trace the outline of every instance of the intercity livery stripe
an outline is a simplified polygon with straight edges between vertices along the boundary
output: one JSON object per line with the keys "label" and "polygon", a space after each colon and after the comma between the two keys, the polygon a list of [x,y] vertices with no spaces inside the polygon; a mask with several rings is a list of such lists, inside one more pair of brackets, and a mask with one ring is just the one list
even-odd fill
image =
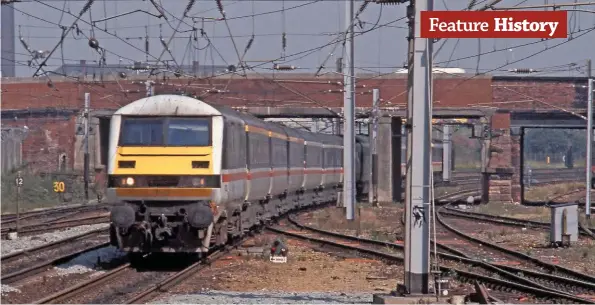
{"label": "intercity livery stripe", "polygon": [[290,170],[282,169],[284,170],[271,170],[267,171],[251,172],[240,172],[225,174],[224,172],[222,175],[222,182],[226,183],[241,180],[251,180],[283,176],[292,176],[308,174],[339,174],[343,173],[343,168],[330,168],[328,169],[312,169]]}
{"label": "intercity livery stripe", "polygon": [[263,135],[270,137],[278,138],[283,140],[288,141],[288,137],[285,135],[273,132],[266,129],[248,125],[246,125],[245,128],[246,132],[262,134]]}
{"label": "intercity livery stripe", "polygon": [[292,137],[289,137],[289,141],[298,143],[302,143],[302,145],[305,141],[304,139]]}
{"label": "intercity livery stripe", "polygon": [[212,189],[206,188],[115,188],[117,196],[122,197],[210,197],[212,194]]}
{"label": "intercity livery stripe", "polygon": [[[258,127],[247,125],[245,125],[245,128],[246,132],[255,133],[263,135],[274,138],[277,138],[286,141],[299,143],[301,144],[305,143],[305,140],[300,138],[293,137],[289,137],[286,135],[277,133]],[[312,145],[316,144],[316,146],[322,145],[322,144],[311,142],[313,144],[309,144]],[[342,148],[342,146],[335,146],[338,148]]]}

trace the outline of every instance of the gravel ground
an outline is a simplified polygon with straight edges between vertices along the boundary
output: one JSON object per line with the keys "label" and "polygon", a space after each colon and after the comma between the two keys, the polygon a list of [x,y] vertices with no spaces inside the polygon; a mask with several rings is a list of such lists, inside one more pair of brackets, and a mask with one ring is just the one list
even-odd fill
{"label": "gravel ground", "polygon": [[10,292],[13,292],[20,293],[20,290],[18,288],[14,288],[14,287],[8,285],[2,284],[1,287],[1,295],[4,296]]}
{"label": "gravel ground", "polygon": [[[83,273],[97,271],[98,266],[97,265],[98,262],[109,262],[118,258],[125,256],[125,254],[112,246],[102,248],[82,254],[72,260],[64,264],[55,267],[56,274],[53,276],[58,276],[76,273]],[[102,270],[96,274],[102,273]]]}
{"label": "gravel ground", "polygon": [[213,290],[209,290],[201,293],[192,294],[172,295],[153,301],[152,304],[250,304],[329,304],[359,304],[372,302],[372,293],[357,293],[319,292],[295,293],[267,291],[255,292],[237,292]]}
{"label": "gravel ground", "polygon": [[5,255],[16,252],[36,247],[85,233],[91,231],[103,228],[108,228],[110,224],[103,224],[87,225],[79,226],[33,236],[21,237],[15,240],[1,240],[1,250],[0,248],[1,255]]}

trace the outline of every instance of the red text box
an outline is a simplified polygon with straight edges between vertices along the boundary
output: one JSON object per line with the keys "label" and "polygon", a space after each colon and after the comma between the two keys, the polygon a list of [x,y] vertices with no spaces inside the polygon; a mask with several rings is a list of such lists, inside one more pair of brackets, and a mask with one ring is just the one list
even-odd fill
{"label": "red text box", "polygon": [[562,11],[421,11],[421,38],[427,38],[567,38],[567,11]]}

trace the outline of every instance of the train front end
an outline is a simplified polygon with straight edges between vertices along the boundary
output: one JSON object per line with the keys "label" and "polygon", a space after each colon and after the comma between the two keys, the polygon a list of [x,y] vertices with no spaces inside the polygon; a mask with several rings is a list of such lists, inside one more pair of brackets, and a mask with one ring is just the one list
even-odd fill
{"label": "train front end", "polygon": [[111,243],[124,251],[138,253],[161,252],[208,252],[214,224],[221,213],[217,205],[219,197],[223,119],[218,111],[207,104],[192,98],[172,95],[161,95],[138,100],[118,110],[112,118],[109,144],[108,187],[107,197],[110,202],[115,204],[111,211],[110,238]]}

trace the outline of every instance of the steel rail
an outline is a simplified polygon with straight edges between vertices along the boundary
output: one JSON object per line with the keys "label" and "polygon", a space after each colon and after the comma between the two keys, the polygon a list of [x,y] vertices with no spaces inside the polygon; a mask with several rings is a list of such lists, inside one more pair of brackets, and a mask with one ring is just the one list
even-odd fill
{"label": "steel rail", "polygon": [[88,290],[106,282],[111,279],[114,278],[128,270],[131,266],[131,263],[126,263],[114,269],[93,278],[61,291],[55,293],[51,295],[33,302],[31,304],[48,304],[52,303],[56,304],[61,304],[69,298],[75,297],[84,292],[88,291]]}
{"label": "steel rail", "polygon": [[[47,216],[67,212],[81,212],[98,210],[102,209],[109,208],[110,204],[106,203],[99,204],[83,205],[70,206],[64,207],[64,206],[31,211],[25,212],[20,213],[20,220],[40,216]],[[0,215],[0,221],[3,225],[14,222],[16,219],[16,213],[8,213]]]}
{"label": "steel rail", "polygon": [[[504,273],[505,276],[532,286],[542,289],[551,289],[542,285],[527,280],[517,274],[521,273],[529,275],[534,278],[538,278],[542,281],[557,282],[573,287],[579,287],[584,290],[595,292],[595,284],[591,282],[582,281],[550,274],[491,263],[486,262],[472,258],[458,250],[440,243],[437,243],[439,247],[448,251],[455,253],[455,255],[438,251],[440,258],[467,263],[467,264],[478,265],[495,272]],[[299,228],[325,235],[343,239],[381,246],[399,250],[403,250],[404,246],[398,244],[346,235],[325,230],[302,224],[290,217],[289,222]]]}
{"label": "steel rail", "polygon": [[[477,280],[485,284],[492,286],[499,286],[510,287],[519,291],[529,293],[542,298],[550,299],[555,298],[575,302],[581,304],[595,304],[595,302],[585,299],[564,293],[543,289],[503,280],[488,276],[449,267],[440,267],[441,271],[446,272],[454,272],[459,279],[469,280]],[[362,253],[378,257],[385,260],[403,262],[403,258],[398,256],[375,250],[331,241],[303,235],[271,227],[265,228],[272,232],[317,243],[325,244],[348,250],[353,250]]]}
{"label": "steel rail", "polygon": [[25,278],[45,271],[49,269],[53,266],[64,263],[84,253],[88,252],[109,246],[110,245],[109,241],[98,245],[91,246],[83,249],[82,250],[78,250],[51,260],[46,261],[30,267],[17,271],[13,272],[9,274],[3,274],[0,280],[3,283],[8,284],[16,282]]}
{"label": "steel rail", "polygon": [[468,240],[507,254],[508,254],[532,263],[551,272],[563,273],[584,281],[595,283],[595,277],[558,265],[551,264],[521,252],[506,248],[484,240],[473,237],[466,234],[445,223],[440,214],[440,210],[438,210],[436,214],[438,222],[451,232]]}
{"label": "steel rail", "polygon": [[[68,220],[64,220],[56,222],[50,222],[26,226],[19,230],[19,234],[24,236],[56,230],[74,227],[76,226],[97,224],[109,222],[109,216],[92,216],[90,217]],[[2,228],[0,232],[1,236],[6,236],[14,228]]]}
{"label": "steel rail", "polygon": [[5,263],[13,261],[20,258],[22,256],[30,255],[30,254],[44,250],[48,250],[56,247],[60,245],[65,244],[78,239],[88,237],[92,235],[100,234],[102,233],[107,234],[109,230],[105,229],[98,229],[84,233],[67,238],[56,241],[51,243],[40,245],[40,246],[11,253],[0,257],[0,262]]}
{"label": "steel rail", "polygon": [[[456,209],[449,207],[445,207],[446,211],[442,211],[441,214],[444,215],[463,218],[486,221],[489,222],[511,226],[544,228],[548,229],[551,227],[551,223],[545,222],[535,221],[503,216],[480,213]],[[584,228],[579,228],[581,234],[590,236]],[[589,230],[595,230],[595,228],[589,228]]]}

